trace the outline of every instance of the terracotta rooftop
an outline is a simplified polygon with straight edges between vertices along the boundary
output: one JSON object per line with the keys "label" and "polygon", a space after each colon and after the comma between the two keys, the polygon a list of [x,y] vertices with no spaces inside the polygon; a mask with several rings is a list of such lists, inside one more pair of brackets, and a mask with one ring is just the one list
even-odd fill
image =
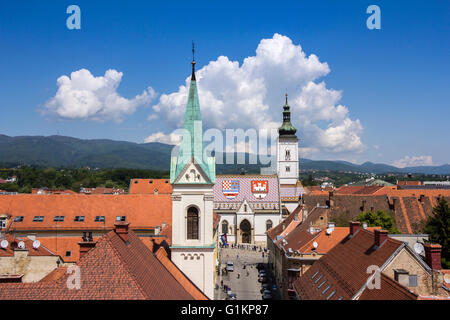
{"label": "terracotta rooftop", "polygon": [[28,256],[51,256],[56,255],[41,243],[41,244],[37,249],[33,248],[33,241],[25,237],[14,237],[7,233],[3,239],[8,241],[8,246],[5,248],[0,248],[0,257],[10,256],[14,256],[14,250],[18,248],[18,243],[23,241],[24,245],[24,249],[28,250]]}
{"label": "terracotta rooftop", "polygon": [[[164,222],[170,225],[172,218],[172,203],[170,194],[148,195],[89,195],[32,195],[21,194],[5,196],[0,195],[0,214],[7,213],[13,217],[9,222],[8,230],[42,230],[85,230],[89,229],[96,230],[113,229],[117,216],[125,216],[127,221],[131,222],[134,230],[149,230]],[[35,216],[44,216],[43,221],[39,222],[33,221]],[[97,216],[105,216],[105,222],[95,220]],[[64,221],[54,221],[56,216],[64,216]],[[22,216],[24,221],[14,222],[16,216]],[[84,217],[84,221],[74,221],[78,215]]]}
{"label": "terracotta rooftop", "polygon": [[[381,266],[404,244],[401,242],[388,237],[378,249],[374,245],[374,233],[365,229],[359,228],[357,232],[352,236],[346,237],[326,254],[314,263],[305,273],[294,282],[294,288],[302,300],[336,300],[340,298],[345,300],[352,299],[364,286],[368,279],[367,268],[372,265]],[[318,290],[317,288],[323,281],[323,290]],[[330,286],[325,292],[323,291]]]}
{"label": "terracotta rooftop", "polygon": [[170,183],[169,179],[131,179],[130,184],[129,190],[129,194],[172,194],[172,186]]}
{"label": "terracotta rooftop", "polygon": [[399,283],[390,278],[382,273],[381,278],[380,287],[383,289],[371,289],[365,288],[359,299],[360,300],[418,300],[418,296]]}
{"label": "terracotta rooftop", "polygon": [[422,182],[420,181],[397,181],[397,185],[412,185],[416,186],[418,185],[422,185]]}
{"label": "terracotta rooftop", "polygon": [[106,234],[97,242],[96,246],[85,254],[76,265],[80,268],[81,281],[79,289],[68,289],[67,284],[69,274],[59,277],[53,273],[54,281],[44,281],[33,283],[20,283],[0,284],[0,299],[5,300],[42,299],[63,300],[107,300],[124,299],[128,300],[137,299],[164,300],[191,300],[196,298],[189,293],[190,288],[186,289],[166,267],[142,242],[133,231],[128,230],[128,242],[124,241],[115,231],[111,231]]}

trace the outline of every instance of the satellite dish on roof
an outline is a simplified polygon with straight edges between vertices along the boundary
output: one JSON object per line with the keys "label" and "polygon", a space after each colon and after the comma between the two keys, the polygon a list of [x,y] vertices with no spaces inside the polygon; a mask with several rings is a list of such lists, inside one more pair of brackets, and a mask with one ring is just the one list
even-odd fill
{"label": "satellite dish on roof", "polygon": [[326,230],[326,234],[329,235],[332,233],[332,228],[327,228]]}
{"label": "satellite dish on roof", "polygon": [[39,240],[35,240],[34,242],[33,240],[33,247],[34,249],[38,249],[40,246],[40,241]]}
{"label": "satellite dish on roof", "polygon": [[424,248],[424,246],[420,243],[418,242],[414,244],[414,250],[417,254],[421,254],[423,252]]}
{"label": "satellite dish on roof", "polygon": [[444,277],[444,281],[446,284],[450,284],[450,274],[445,274]]}
{"label": "satellite dish on roof", "polygon": [[7,240],[5,240],[7,239],[3,240],[0,242],[0,246],[4,249],[6,249],[8,245],[9,244]]}
{"label": "satellite dish on roof", "polygon": [[318,247],[318,244],[315,240],[313,243],[313,247],[316,248]]}
{"label": "satellite dish on roof", "polygon": [[18,244],[18,247],[21,249],[25,249],[25,243],[22,241],[21,240]]}

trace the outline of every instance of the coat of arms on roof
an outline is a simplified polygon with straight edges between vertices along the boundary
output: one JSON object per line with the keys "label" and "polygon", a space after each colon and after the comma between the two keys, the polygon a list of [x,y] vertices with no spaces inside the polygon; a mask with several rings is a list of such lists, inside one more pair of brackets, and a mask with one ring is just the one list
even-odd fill
{"label": "coat of arms on roof", "polygon": [[239,180],[224,180],[222,183],[222,191],[225,197],[226,197],[231,200],[235,198],[238,195],[239,191]]}
{"label": "coat of arms on roof", "polygon": [[269,187],[268,180],[252,180],[251,183],[251,190],[253,194],[256,198],[262,199],[265,198],[268,193],[269,189],[268,191]]}

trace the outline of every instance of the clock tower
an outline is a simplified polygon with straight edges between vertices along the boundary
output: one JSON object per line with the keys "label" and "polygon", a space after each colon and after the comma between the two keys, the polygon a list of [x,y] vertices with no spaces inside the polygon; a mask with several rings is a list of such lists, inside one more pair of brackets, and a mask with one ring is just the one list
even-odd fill
{"label": "clock tower", "polygon": [[278,129],[279,135],[277,143],[277,171],[280,183],[280,185],[292,185],[297,183],[299,176],[298,142],[298,139],[296,135],[296,128],[291,124],[290,117],[290,107],[288,104],[288,96],[286,93],[286,99],[285,104],[283,107],[283,125]]}

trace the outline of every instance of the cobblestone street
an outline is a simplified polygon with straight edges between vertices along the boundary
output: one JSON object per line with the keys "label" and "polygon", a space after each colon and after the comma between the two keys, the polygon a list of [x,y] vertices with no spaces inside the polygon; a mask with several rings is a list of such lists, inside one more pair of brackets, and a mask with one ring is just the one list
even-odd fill
{"label": "cobblestone street", "polygon": [[[264,263],[266,271],[266,273],[268,269],[266,265],[268,260],[266,252],[262,258],[262,252],[250,250],[251,249],[224,248],[220,248],[220,270],[223,270],[226,266],[227,261],[232,261],[234,264],[234,271],[222,274],[222,273],[218,276],[218,280],[215,292],[215,300],[221,300],[225,299],[227,295],[224,290],[220,288],[221,279],[223,280],[223,284],[228,286],[236,296],[237,300],[262,300],[262,295],[261,291],[262,285],[258,280],[258,271],[256,267],[258,263]],[[277,290],[271,294],[273,294],[274,299],[280,298]],[[273,283],[269,280],[270,287]],[[244,269],[244,263],[247,268]],[[271,278],[268,273],[269,279]]]}

